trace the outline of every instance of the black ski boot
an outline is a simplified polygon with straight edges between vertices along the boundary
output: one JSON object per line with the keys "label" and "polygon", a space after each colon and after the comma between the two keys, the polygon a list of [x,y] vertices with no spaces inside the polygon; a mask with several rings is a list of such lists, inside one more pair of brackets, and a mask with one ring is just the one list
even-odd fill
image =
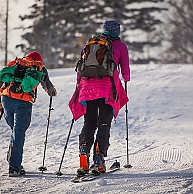
{"label": "black ski boot", "polygon": [[95,155],[94,153],[93,159],[94,163],[90,168],[91,172],[96,175],[100,174],[101,173],[105,173],[106,171],[105,161],[104,158],[103,154],[99,152],[99,147],[97,142],[96,146]]}

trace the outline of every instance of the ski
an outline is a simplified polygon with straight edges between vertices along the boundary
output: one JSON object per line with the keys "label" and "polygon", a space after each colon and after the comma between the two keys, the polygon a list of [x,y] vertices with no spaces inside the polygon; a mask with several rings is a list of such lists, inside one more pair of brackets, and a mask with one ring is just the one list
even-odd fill
{"label": "ski", "polygon": [[79,183],[83,182],[90,181],[94,180],[100,177],[102,177],[106,175],[117,171],[120,170],[120,166],[119,162],[116,161],[106,172],[102,173],[98,172],[97,170],[93,170],[87,174],[83,175],[76,175],[72,180],[71,178],[71,182],[75,183]]}
{"label": "ski", "polygon": [[89,174],[81,175],[76,175],[73,179],[72,177],[71,182],[75,183],[79,183],[83,181],[83,179],[91,175],[90,172]]}
{"label": "ski", "polygon": [[110,171],[110,169],[104,173],[94,174],[90,174],[90,176],[83,177],[82,181],[90,181],[94,180],[98,178],[100,178],[107,175],[108,174],[112,173],[118,170],[120,170],[120,168],[114,168],[116,169],[111,169]]}
{"label": "ski", "polygon": [[95,174],[91,173],[80,176],[79,175],[75,176],[72,180],[71,178],[71,182],[75,183],[79,183],[82,182],[91,181],[104,176],[108,174],[112,173],[118,170],[120,170],[120,168],[113,168],[115,169],[110,169],[105,172],[106,173],[101,173]]}

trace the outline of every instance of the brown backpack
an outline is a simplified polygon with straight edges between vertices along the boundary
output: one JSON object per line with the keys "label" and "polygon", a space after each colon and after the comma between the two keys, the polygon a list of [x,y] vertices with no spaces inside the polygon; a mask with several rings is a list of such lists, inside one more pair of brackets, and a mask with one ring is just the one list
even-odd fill
{"label": "brown backpack", "polygon": [[112,42],[112,41],[113,40],[99,36],[98,37],[94,37],[89,40],[85,46],[81,53],[81,57],[78,62],[75,70],[79,73],[81,77],[96,77],[101,78],[107,76],[113,76],[116,65],[113,59]]}

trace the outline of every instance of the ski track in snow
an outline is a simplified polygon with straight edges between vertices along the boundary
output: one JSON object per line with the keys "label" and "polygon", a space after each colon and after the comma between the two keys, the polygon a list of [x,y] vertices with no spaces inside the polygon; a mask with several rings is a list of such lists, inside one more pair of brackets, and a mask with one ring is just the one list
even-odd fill
{"label": "ski track in snow", "polygon": [[131,81],[128,85],[128,93],[130,100],[128,104],[129,144],[129,162],[133,167],[129,169],[123,167],[126,163],[126,137],[125,114],[125,107],[121,110],[116,122],[112,122],[112,126],[109,151],[106,160],[107,167],[117,159],[121,164],[121,170],[99,178],[91,182],[75,183],[70,182],[70,179],[74,177],[79,164],[78,141],[78,137],[82,126],[83,118],[80,119],[74,123],[67,149],[65,154],[61,171],[63,175],[58,177],[53,173],[58,171],[72,119],[71,113],[68,107],[68,102],[75,88],[75,73],[73,68],[52,70],[49,71],[50,76],[58,91],[58,96],[53,99],[53,106],[54,110],[51,113],[45,161],[45,166],[49,169],[42,174],[38,169],[42,164],[45,137],[47,125],[49,98],[40,87],[39,91],[37,101],[34,105],[33,112],[32,123],[26,134],[26,140],[24,148],[23,164],[27,172],[26,176],[17,178],[10,178],[4,175],[7,171],[8,167],[6,160],[6,154],[9,142],[10,131],[5,122],[4,117],[0,122],[0,176],[0,193],[4,194],[8,193],[12,194],[17,193],[42,193],[46,194],[59,193],[73,194],[96,193],[108,194],[112,193],[151,194],[193,194],[193,111],[192,107],[193,103],[193,92],[192,88],[193,78],[193,65],[131,65]]}

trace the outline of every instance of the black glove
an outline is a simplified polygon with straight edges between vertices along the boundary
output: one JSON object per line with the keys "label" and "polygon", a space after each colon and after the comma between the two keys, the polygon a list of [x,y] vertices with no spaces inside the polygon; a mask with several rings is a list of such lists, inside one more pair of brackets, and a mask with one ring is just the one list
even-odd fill
{"label": "black glove", "polygon": [[47,92],[49,96],[56,96],[57,94],[57,92],[54,86],[52,85],[53,86],[49,87]]}

